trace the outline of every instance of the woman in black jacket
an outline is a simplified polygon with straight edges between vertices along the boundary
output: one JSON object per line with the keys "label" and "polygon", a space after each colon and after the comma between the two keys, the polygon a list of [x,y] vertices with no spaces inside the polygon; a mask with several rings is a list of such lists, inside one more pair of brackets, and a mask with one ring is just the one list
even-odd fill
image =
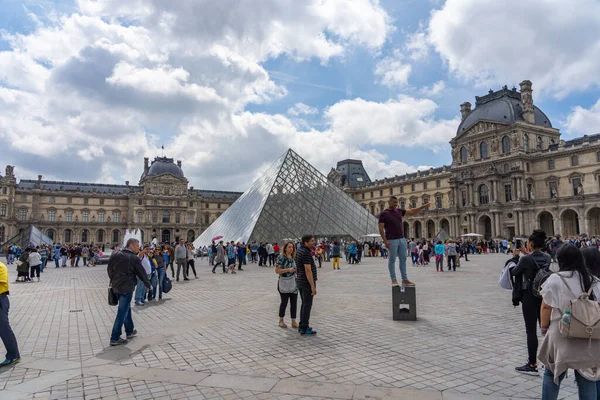
{"label": "woman in black jacket", "polygon": [[534,230],[527,243],[527,247],[529,254],[520,257],[518,264],[511,272],[516,281],[523,282],[523,287],[521,300],[522,306],[522,311],[526,329],[528,354],[528,363],[523,366],[515,368],[517,372],[534,375],[538,375],[537,362],[537,351],[538,347],[537,328],[539,326],[542,298],[538,297],[533,294],[533,282],[538,271],[542,268],[549,268],[551,261],[550,256],[546,253],[542,252],[546,239],[546,233],[542,230]]}

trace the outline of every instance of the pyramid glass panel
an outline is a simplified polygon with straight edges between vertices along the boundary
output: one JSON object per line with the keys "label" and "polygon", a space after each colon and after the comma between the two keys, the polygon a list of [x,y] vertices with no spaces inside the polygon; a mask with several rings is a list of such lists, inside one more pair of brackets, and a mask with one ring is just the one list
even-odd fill
{"label": "pyramid glass panel", "polygon": [[325,176],[290,149],[281,157],[221,216],[194,242],[196,247],[210,244],[213,237],[222,236],[224,241],[248,242],[252,241],[267,242],[281,242],[286,239],[297,239],[306,234],[312,234],[318,237],[331,239],[340,237],[359,239],[364,235],[378,232],[377,220],[364,208],[339,188],[327,180]]}

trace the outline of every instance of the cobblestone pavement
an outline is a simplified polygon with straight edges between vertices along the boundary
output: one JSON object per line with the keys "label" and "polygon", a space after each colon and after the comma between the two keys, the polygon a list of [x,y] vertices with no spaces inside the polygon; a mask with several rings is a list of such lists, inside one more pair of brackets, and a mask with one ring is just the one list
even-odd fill
{"label": "cobblestone pavement", "polygon": [[[116,309],[106,304],[107,266],[54,269],[52,265],[42,275],[42,283],[12,283],[10,319],[22,352],[22,364],[0,371],[0,399],[372,399],[483,399],[540,398],[541,377],[524,376],[514,372],[514,367],[526,363],[525,333],[520,308],[512,308],[509,293],[496,286],[506,255],[481,255],[463,263],[457,272],[435,273],[435,266],[409,267],[409,277],[417,283],[418,322],[392,321],[391,290],[385,259],[368,259],[356,266],[342,264],[342,270],[333,271],[327,262],[319,272],[318,295],[315,300],[311,324],[320,333],[315,337],[302,337],[292,329],[283,330],[277,326],[278,297],[274,269],[250,265],[236,275],[212,274],[206,260],[197,260],[199,278],[188,282],[174,282],[174,288],[161,302],[133,308],[133,317],[139,336],[122,347],[110,348],[108,342]],[[572,376],[563,382],[561,398],[576,398]],[[10,265],[11,280],[16,279],[16,266]]]}

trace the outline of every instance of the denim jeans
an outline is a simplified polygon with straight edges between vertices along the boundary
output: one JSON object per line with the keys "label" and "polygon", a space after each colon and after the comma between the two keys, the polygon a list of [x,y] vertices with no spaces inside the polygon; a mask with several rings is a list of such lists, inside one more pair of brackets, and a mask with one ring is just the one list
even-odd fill
{"label": "denim jeans", "polygon": [[[162,297],[163,289],[163,282],[166,275],[166,271],[165,268],[159,268],[158,270],[157,268],[158,283],[157,281],[159,288],[159,298]],[[154,284],[153,287],[154,288],[155,288]]]}
{"label": "denim jeans", "polygon": [[59,268],[59,263],[60,259],[59,257],[55,257],[54,260],[55,264],[55,268]]}
{"label": "denim jeans", "polygon": [[125,325],[125,330],[126,334],[130,334],[133,332],[134,328],[131,311],[131,300],[134,293],[130,293],[126,294],[119,294],[118,308],[117,313],[113,327],[110,341],[115,341],[119,339],[121,335],[123,325]]}
{"label": "denim jeans", "polygon": [[390,275],[391,280],[396,282],[395,264],[396,258],[399,257],[399,266],[402,280],[408,280],[406,263],[407,245],[406,240],[403,238],[397,239],[388,240],[390,246],[389,251],[388,267]]}
{"label": "denim jeans", "polygon": [[46,267],[47,259],[48,258],[43,258],[41,259],[42,263],[40,266],[40,270],[42,273],[45,267]]}
{"label": "denim jeans", "polygon": [[148,293],[148,300],[152,300],[156,298],[157,284],[157,272],[154,268],[149,276],[150,276],[150,282],[152,286],[152,288]]}
{"label": "denim jeans", "polygon": [[[600,381],[596,382],[588,380],[576,371],[575,372],[575,379],[578,387],[579,397],[580,400],[596,400],[600,398]],[[560,385],[566,374],[565,372],[559,376],[559,383],[557,386],[554,382],[554,374],[550,369],[546,368],[544,373],[542,385],[542,400],[554,400],[558,399]]]}
{"label": "denim jeans", "polygon": [[66,267],[67,257],[68,256],[65,255],[61,256],[62,266],[62,267]]}
{"label": "denim jeans", "polygon": [[80,260],[80,256],[78,256],[77,255],[75,264],[77,267]]}
{"label": "denim jeans", "polygon": [[11,360],[15,359],[20,358],[17,341],[15,335],[10,326],[9,321],[9,316],[10,303],[8,295],[0,296],[0,338],[2,341],[6,350],[6,359]]}
{"label": "denim jeans", "polygon": [[7,260],[7,261],[9,264],[13,264],[14,262],[14,254],[9,254]]}
{"label": "denim jeans", "polygon": [[[146,288],[143,282],[143,281],[138,278],[137,285],[135,291],[135,301],[144,303],[145,302],[146,292]],[[147,273],[147,278],[150,279],[152,275],[148,274]]]}

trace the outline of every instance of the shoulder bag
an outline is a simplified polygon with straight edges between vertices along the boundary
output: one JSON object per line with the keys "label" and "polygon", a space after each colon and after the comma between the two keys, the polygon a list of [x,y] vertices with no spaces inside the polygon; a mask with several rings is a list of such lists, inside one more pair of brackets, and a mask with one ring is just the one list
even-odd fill
{"label": "shoulder bag", "polygon": [[[280,293],[286,294],[295,293],[297,292],[296,275],[295,273],[290,276],[286,277],[282,275],[279,275],[278,284],[278,288]],[[283,257],[285,256],[281,256],[279,257]]]}
{"label": "shoulder bag", "polygon": [[[561,320],[559,323],[559,330],[562,336],[566,338],[577,338],[590,340],[590,347],[592,339],[600,339],[600,305],[597,301],[589,299],[593,289],[595,281],[591,286],[588,292],[584,292],[579,296],[570,301],[570,307],[571,321],[569,325]],[[557,274],[570,291],[574,295],[564,278],[559,274]]]}
{"label": "shoulder bag", "polygon": [[119,297],[112,289],[112,288],[111,284],[108,289],[108,304],[111,306],[116,306],[118,305]]}

